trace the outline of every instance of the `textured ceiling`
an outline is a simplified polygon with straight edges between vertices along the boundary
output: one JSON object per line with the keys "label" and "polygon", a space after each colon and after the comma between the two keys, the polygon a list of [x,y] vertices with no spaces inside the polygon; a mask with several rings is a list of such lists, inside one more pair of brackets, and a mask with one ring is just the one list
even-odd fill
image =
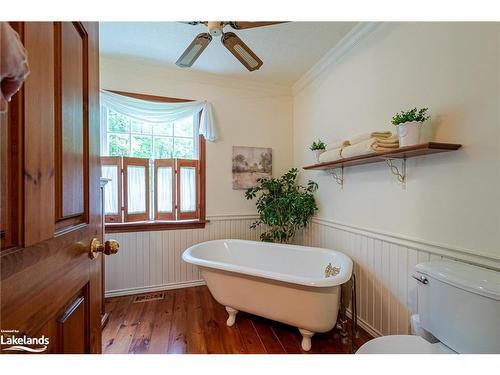
{"label": "textured ceiling", "polygon": [[[218,74],[228,78],[251,79],[256,81],[291,86],[305,73],[327,52],[339,42],[356,24],[348,22],[292,22],[276,25],[244,30],[233,30],[228,26],[224,29],[233,31],[263,60],[264,64],[259,71],[248,72],[220,42],[220,38],[214,38],[207,48],[190,69],[199,72]],[[194,26],[177,22],[100,22],[100,52],[107,56],[123,57],[159,63],[173,69],[180,69],[174,63],[196,35],[207,30],[203,24]]]}

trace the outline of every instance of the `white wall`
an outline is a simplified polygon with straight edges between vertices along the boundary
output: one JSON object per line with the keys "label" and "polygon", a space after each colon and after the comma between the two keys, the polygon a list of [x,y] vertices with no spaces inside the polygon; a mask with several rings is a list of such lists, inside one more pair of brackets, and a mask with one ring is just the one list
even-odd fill
{"label": "white wall", "polygon": [[[293,165],[300,167],[313,162],[308,146],[315,139],[340,138],[379,128],[393,130],[390,119],[396,111],[414,106],[429,106],[434,121],[426,128],[426,138],[464,144],[462,151],[411,159],[408,163],[408,183],[405,191],[400,187],[383,163],[346,169],[344,189],[340,190],[333,180],[322,172],[303,172],[300,178],[317,180],[320,186],[317,197],[320,210],[310,227],[297,237],[297,243],[340,250],[353,258],[358,285],[358,313],[362,326],[374,335],[409,333],[409,316],[417,307],[416,283],[411,274],[416,263],[443,258],[457,259],[500,269],[500,92],[500,24],[386,24],[378,27],[332,64],[322,63],[327,68],[310,83],[305,78],[297,85],[293,103],[286,88],[255,86],[241,89],[241,83],[166,71],[147,66],[148,74],[139,66],[103,60],[102,81],[106,88],[196,99],[204,98],[214,103],[223,138],[220,143],[208,146],[208,207],[211,223],[203,230],[127,233],[107,237],[118,237],[122,245],[120,253],[108,259],[106,272],[107,294],[114,295],[192,285],[200,282],[197,270],[180,261],[180,253],[190,244],[216,238],[238,238],[257,239],[259,233],[248,228],[254,213],[253,202],[246,202],[240,192],[231,191],[231,145],[237,144],[273,147],[275,176]],[[292,120],[293,111],[293,134],[287,126]]]}
{"label": "white wall", "polygon": [[463,144],[463,149],[456,152],[416,158],[408,160],[408,181],[405,191],[400,187],[384,163],[346,168],[343,191],[324,171],[305,171],[301,177],[319,182],[318,200],[320,208],[319,217],[356,227],[417,240],[421,242],[495,259],[498,263],[500,256],[500,62],[500,23],[394,23],[379,26],[304,88],[299,89],[294,98],[294,164],[301,166],[313,163],[312,156],[308,149],[309,144],[318,137],[327,140],[342,138],[373,130],[395,130],[390,123],[392,115],[401,110],[415,107],[429,107],[433,121],[426,126],[424,139]]}
{"label": "white wall", "polygon": [[215,120],[221,139],[214,143],[207,142],[206,155],[206,187],[207,215],[255,214],[255,202],[245,200],[243,190],[232,190],[232,146],[244,146],[269,147],[273,149],[273,174],[278,177],[292,166],[292,97],[290,88],[273,85],[265,85],[247,81],[229,80],[212,75],[195,73],[180,69],[174,70],[164,68],[158,65],[132,61],[122,58],[101,57],[100,77],[101,88],[147,94],[187,99],[203,99],[213,103]]}

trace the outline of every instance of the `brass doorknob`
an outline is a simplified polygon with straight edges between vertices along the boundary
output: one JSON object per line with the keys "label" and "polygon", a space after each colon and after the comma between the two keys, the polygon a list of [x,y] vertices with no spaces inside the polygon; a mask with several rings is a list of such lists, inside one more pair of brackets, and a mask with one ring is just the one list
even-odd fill
{"label": "brass doorknob", "polygon": [[91,242],[89,249],[89,256],[91,259],[95,259],[98,255],[99,251],[107,255],[112,255],[117,253],[119,249],[119,245],[118,241],[114,240],[110,240],[106,241],[103,245],[97,238],[94,238]]}

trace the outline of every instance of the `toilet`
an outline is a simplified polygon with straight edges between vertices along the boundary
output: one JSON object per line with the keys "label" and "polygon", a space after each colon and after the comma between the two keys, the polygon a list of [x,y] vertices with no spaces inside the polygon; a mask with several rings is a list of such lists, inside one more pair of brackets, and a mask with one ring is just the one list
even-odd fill
{"label": "toilet", "polygon": [[356,354],[439,354],[462,353],[500,353],[500,272],[455,261],[447,261],[441,260],[422,263],[415,266],[415,273],[412,277],[417,280],[418,306],[418,315],[412,316],[412,335],[393,335],[376,338],[366,343],[357,350]]}

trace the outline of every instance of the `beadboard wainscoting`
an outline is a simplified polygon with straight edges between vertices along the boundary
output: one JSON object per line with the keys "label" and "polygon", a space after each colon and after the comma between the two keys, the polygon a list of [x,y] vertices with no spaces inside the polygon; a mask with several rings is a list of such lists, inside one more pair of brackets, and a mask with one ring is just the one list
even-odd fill
{"label": "beadboard wainscoting", "polygon": [[204,284],[199,272],[195,266],[182,261],[182,252],[189,247],[194,244],[210,240],[230,238],[237,239],[259,240],[261,229],[250,229],[251,223],[255,221],[257,215],[245,215],[241,216],[225,215],[208,217],[209,222],[204,229],[195,229],[118,233],[106,234],[105,239],[116,239],[120,244],[120,249],[118,253],[106,258],[105,271],[105,296],[109,297],[133,294],[200,285]]}
{"label": "beadboard wainscoting", "polygon": [[448,248],[443,245],[432,244],[421,241],[338,223],[328,220],[314,218],[311,225],[297,237],[296,242],[308,246],[322,247],[338,250],[350,256],[354,263],[354,269],[357,285],[357,298],[358,322],[365,330],[374,336],[394,334],[408,334],[410,330],[410,315],[417,312],[417,283],[412,277],[415,265],[424,261],[444,259],[452,259],[473,263],[491,268],[498,269],[500,265],[500,260],[476,255],[460,250]]}
{"label": "beadboard wainscoting", "polygon": [[[297,236],[295,243],[310,246],[329,248],[343,252],[352,258],[357,279],[358,317],[360,326],[374,336],[393,334],[408,334],[410,330],[410,315],[417,311],[416,281],[411,277],[414,265],[420,262],[445,258],[460,260],[496,269],[500,269],[500,260],[472,254],[464,250],[449,248],[441,244],[432,244],[419,240],[338,223],[329,220],[314,218],[310,226]],[[120,251],[115,255],[106,258],[105,278],[106,284],[105,288],[107,297],[140,293],[200,285],[204,284],[196,267],[183,261],[181,257],[183,251],[193,244],[209,240],[228,238],[258,240],[261,229],[250,229],[250,225],[258,217],[254,215],[233,216],[227,215],[209,217],[210,223],[203,229],[198,229],[108,234],[105,239],[114,238],[120,242]]]}

